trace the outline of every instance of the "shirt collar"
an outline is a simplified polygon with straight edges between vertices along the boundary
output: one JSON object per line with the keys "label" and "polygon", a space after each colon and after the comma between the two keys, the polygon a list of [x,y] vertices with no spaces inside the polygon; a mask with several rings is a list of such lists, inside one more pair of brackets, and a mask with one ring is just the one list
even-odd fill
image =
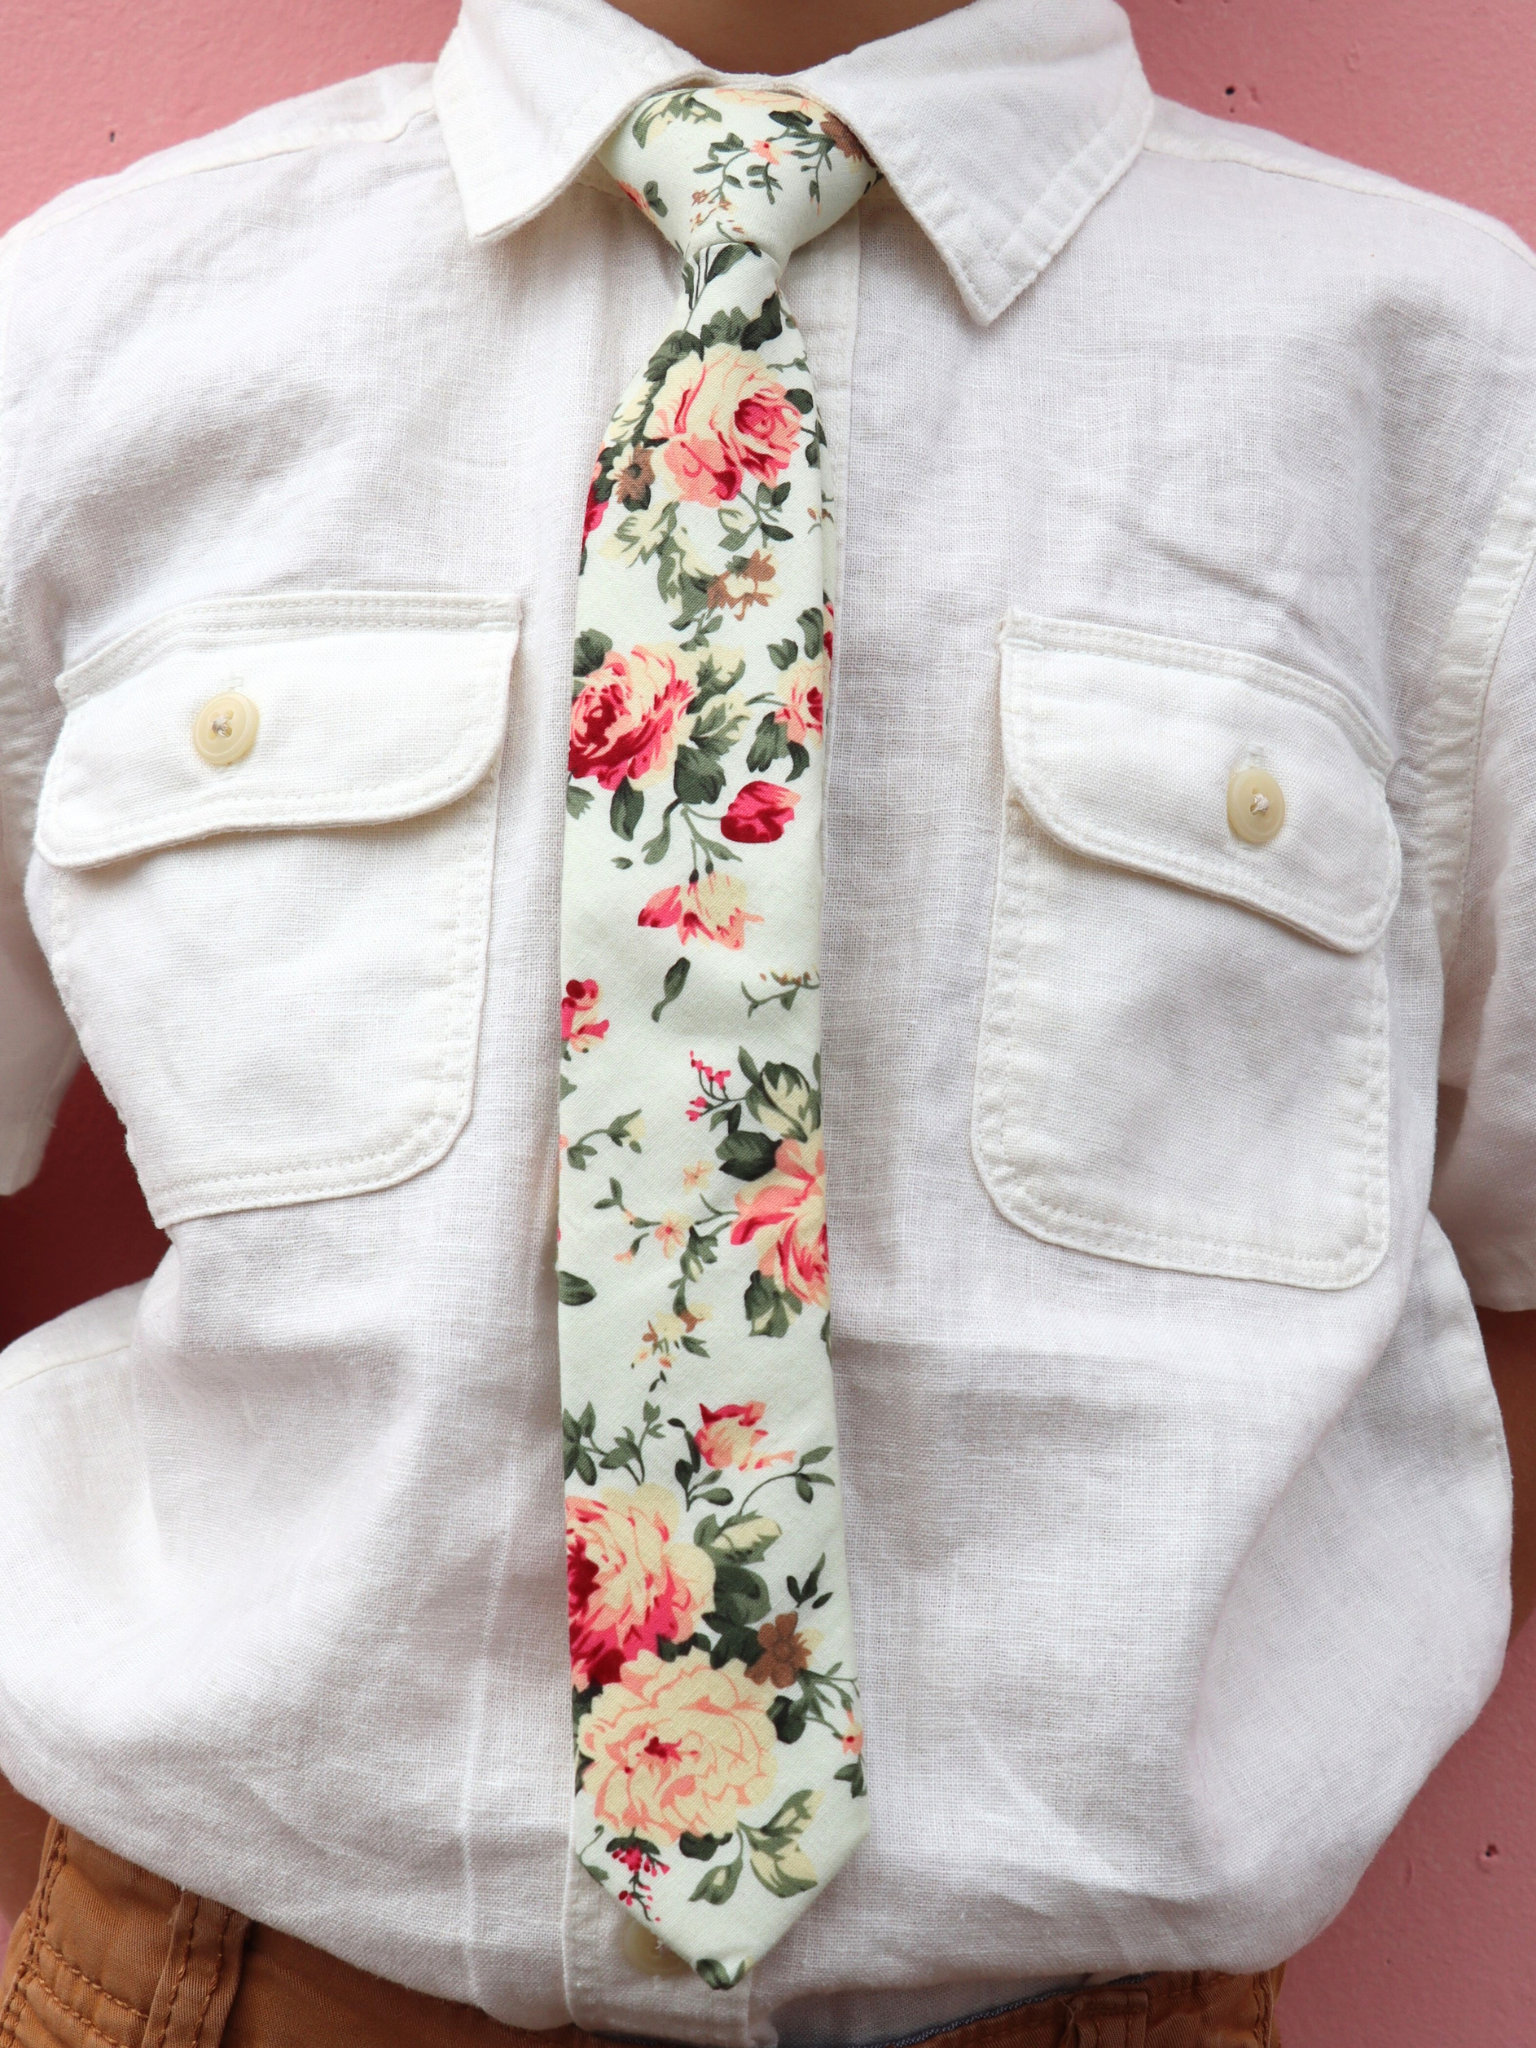
{"label": "shirt collar", "polygon": [[[824,101],[861,136],[899,198],[933,243],[973,317],[989,322],[1035,279],[1139,153],[1153,107],[1125,14],[1113,0],[973,0],[955,12],[793,75],[793,83]],[[467,0],[437,69],[435,93],[446,144],[472,238],[493,239],[522,225],[581,174],[604,139],[639,98],[673,84],[727,78],[601,0]]]}

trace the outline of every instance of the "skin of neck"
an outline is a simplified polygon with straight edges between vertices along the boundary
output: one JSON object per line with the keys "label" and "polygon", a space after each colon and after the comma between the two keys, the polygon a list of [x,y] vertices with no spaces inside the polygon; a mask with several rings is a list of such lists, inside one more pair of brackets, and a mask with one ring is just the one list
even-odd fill
{"label": "skin of neck", "polygon": [[617,9],[668,38],[707,66],[718,71],[788,75],[869,43],[955,10],[965,0],[611,0]]}

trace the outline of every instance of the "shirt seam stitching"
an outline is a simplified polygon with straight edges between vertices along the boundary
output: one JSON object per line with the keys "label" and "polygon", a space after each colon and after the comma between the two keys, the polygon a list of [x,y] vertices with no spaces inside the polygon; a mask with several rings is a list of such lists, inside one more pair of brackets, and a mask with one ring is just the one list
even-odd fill
{"label": "shirt seam stitching", "polygon": [[[309,129],[272,137],[266,145],[210,154],[195,161],[148,170],[154,159],[102,182],[96,189],[78,187],[74,195],[65,193],[0,236],[0,456],[4,451],[9,359],[18,278],[23,252],[52,232],[73,224],[102,206],[179,180],[356,141],[386,143],[401,139],[419,121],[436,118],[429,73],[385,119]],[[9,545],[12,480],[7,473],[0,505],[0,700],[24,708],[25,681],[12,624]],[[4,774],[0,774],[0,876],[24,874],[28,852],[6,791]]]}
{"label": "shirt seam stitching", "polygon": [[1292,162],[1232,143],[1215,143],[1210,148],[1157,128],[1155,117],[1144,143],[1146,151],[1194,162],[1233,163],[1258,172],[1300,180],[1410,206],[1457,221],[1485,236],[1535,269],[1536,254],[1503,222],[1480,215],[1476,210],[1444,196],[1403,185],[1363,169],[1351,176],[1350,169]]}
{"label": "shirt seam stitching", "polygon": [[57,229],[69,226],[98,208],[183,179],[251,166],[283,156],[357,143],[397,141],[419,121],[436,119],[429,78],[402,98],[399,107],[377,122],[355,122],[281,133],[260,146],[253,142],[240,150],[212,153],[197,160],[174,165],[149,157],[143,163],[101,181],[93,181],[62,194],[0,236],[0,248],[10,242],[17,251]]}
{"label": "shirt seam stitching", "polygon": [[79,1049],[71,1027],[64,1049],[42,1088],[34,1090],[30,1101],[22,1099],[8,1136],[0,1138],[0,1188],[15,1176],[32,1154],[40,1135],[46,1140],[52,1129],[64,1088],[80,1061]]}
{"label": "shirt seam stitching", "polygon": [[[1156,101],[1138,64],[1128,71],[1111,112],[1099,122],[1093,133],[1056,172],[1022,221],[1018,221],[997,247],[980,249],[980,266],[951,243],[938,243],[941,252],[963,279],[976,306],[987,320],[997,317],[1050,263],[1135,162],[1145,144],[1156,114]],[[1038,258],[1028,276],[1015,280],[1009,263],[1018,246],[1039,235],[1039,224],[1048,204],[1076,177],[1081,182],[1084,164],[1112,138],[1138,86],[1145,97],[1145,116],[1135,144],[1125,149],[1112,175],[1107,169],[1079,209],[1044,245],[1036,238]],[[939,202],[945,227],[967,213],[952,184],[930,163],[899,184],[889,171],[886,179],[929,238],[938,241],[902,190],[903,184],[919,202],[927,195]],[[991,287],[999,281],[1013,288],[1001,304],[993,305]]]}
{"label": "shirt seam stitching", "polygon": [[[1441,945],[1444,977],[1449,982],[1463,939],[1478,781],[1484,756],[1487,705],[1509,625],[1521,595],[1536,566],[1536,436],[1527,440],[1524,456],[1505,489],[1460,592],[1432,671],[1432,703],[1447,695],[1462,629],[1482,625],[1466,714],[1470,759],[1457,775],[1453,766],[1438,770],[1434,756],[1441,746],[1455,746],[1454,736],[1447,740],[1445,719],[1438,720],[1430,732],[1428,754],[1420,771],[1427,788],[1425,855],[1433,877],[1435,841],[1440,840],[1456,863],[1448,882]],[[1514,569],[1493,581],[1488,558],[1506,522],[1524,527],[1516,544]]]}
{"label": "shirt seam stitching", "polygon": [[1133,143],[1122,148],[1113,166],[1102,169],[1095,189],[1044,244],[1032,276],[1038,276],[1065,247],[1090,214],[1129,171],[1141,153],[1156,116],[1156,102],[1139,63],[1127,72],[1113,110],[1091,137],[1057,172],[1023,221],[1016,224],[994,254],[992,261],[1005,272],[1019,243],[1029,240],[1035,224],[1075,177],[1080,181],[1087,161],[1104,154],[1132,109],[1129,103],[1138,98],[1142,101],[1140,129]]}
{"label": "shirt seam stitching", "polygon": [[1145,632],[1138,628],[1112,625],[1100,621],[1046,616],[1013,608],[1008,611],[999,637],[1003,646],[1031,653],[1086,652],[1129,663],[1176,670],[1187,669],[1222,680],[1233,679],[1267,694],[1298,703],[1344,730],[1357,757],[1378,782],[1385,782],[1396,759],[1391,743],[1362,708],[1342,688],[1327,679],[1252,651]]}
{"label": "shirt seam stitching", "polygon": [[[0,238],[0,477],[5,485],[0,500],[0,705],[21,704],[23,681],[12,621],[9,536],[11,528],[13,475],[4,462],[7,438],[7,384],[16,277],[22,241],[12,234]],[[13,873],[19,882],[25,870],[25,848],[15,843],[22,837],[7,794],[3,744],[0,740],[0,882]]]}
{"label": "shirt seam stitching", "polygon": [[74,1366],[96,1363],[132,1350],[132,1338],[119,1343],[115,1342],[99,1349],[48,1360],[12,1377],[0,1376],[0,1399],[14,1390],[36,1378],[45,1376],[50,1372]]}
{"label": "shirt seam stitching", "polygon": [[69,711],[132,679],[151,662],[180,649],[238,648],[302,635],[365,630],[470,633],[492,636],[520,630],[523,604],[512,594],[443,590],[322,590],[266,591],[198,599],[161,611],[103,642],[62,669],[54,687]]}
{"label": "shirt seam stitching", "polygon": [[[563,195],[577,181],[594,156],[590,149],[573,164],[561,164],[595,108],[614,93],[614,81],[607,73],[585,93],[544,148],[545,159],[556,166],[554,179],[531,198],[513,197],[506,217],[494,226],[471,225],[473,239],[496,239],[528,223]],[[483,104],[474,74],[475,58],[461,17],[431,73],[430,88],[452,168],[454,153],[447,133],[456,109],[473,125],[472,147],[483,157],[495,135],[495,118]],[[479,181],[505,207],[518,182],[502,160],[489,164]],[[664,78],[649,90],[658,94],[710,81],[709,67],[695,64]],[[639,105],[639,98],[625,101],[615,119],[615,126]],[[449,122],[443,121],[443,100],[449,102]],[[472,202],[467,191],[464,195],[466,214]]]}

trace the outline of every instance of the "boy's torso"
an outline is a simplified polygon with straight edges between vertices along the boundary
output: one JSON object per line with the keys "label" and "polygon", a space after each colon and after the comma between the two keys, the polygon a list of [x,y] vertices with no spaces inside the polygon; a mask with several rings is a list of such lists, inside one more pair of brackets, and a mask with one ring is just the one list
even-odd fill
{"label": "boy's torso", "polygon": [[[964,2011],[1077,1972],[1270,1965],[1325,1921],[1497,1672],[1506,1617],[1507,1469],[1465,1285],[1426,1204],[1433,1161],[1443,935],[1454,926],[1476,707],[1444,669],[1534,415],[1530,261],[1487,226],[1280,143],[1159,107],[1143,147],[1033,284],[988,320],[966,310],[937,250],[890,191],[795,257],[785,279],[826,411],[842,556],[828,768],[824,1039],[839,1418],[875,1803],[873,1840],[739,1995],[635,1979],[596,1888],[566,1884],[569,1771],[553,1286],[559,870],[577,542],[592,450],[675,294],[669,254],[598,175],[579,177],[506,237],[469,240],[427,72],[392,72],[258,119],[170,173],[67,199],[9,245],[3,442],[11,825],[22,824],[51,754],[28,901],[84,1047],[117,1105],[173,1252],[141,1297],[8,1355],[0,1590],[0,1759],[33,1795],[123,1853],[384,1974],[512,2020],[730,2041],[814,2032],[814,2009]],[[270,687],[273,777],[197,809],[166,762],[187,701]],[[1289,840],[1232,852],[1227,774],[1253,759],[1289,789]]]}

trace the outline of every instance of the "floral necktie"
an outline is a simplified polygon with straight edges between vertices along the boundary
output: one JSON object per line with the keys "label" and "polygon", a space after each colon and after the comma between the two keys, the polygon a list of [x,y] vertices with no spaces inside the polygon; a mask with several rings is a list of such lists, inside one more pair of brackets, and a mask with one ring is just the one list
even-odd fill
{"label": "floral necktie", "polygon": [[823,729],[831,648],[831,542],[819,478],[824,435],[800,335],[777,290],[788,256],[852,208],[878,175],[855,139],[828,110],[791,91],[711,87],[648,98],[605,146],[602,161],[683,257],[683,295],[668,330],[615,412],[592,474],[578,599],[564,861],[559,1299],[576,1783],[572,1845],[585,1870],[715,1988],[729,1988],[777,1939],[867,1832],[830,1367],[818,1001]]}

